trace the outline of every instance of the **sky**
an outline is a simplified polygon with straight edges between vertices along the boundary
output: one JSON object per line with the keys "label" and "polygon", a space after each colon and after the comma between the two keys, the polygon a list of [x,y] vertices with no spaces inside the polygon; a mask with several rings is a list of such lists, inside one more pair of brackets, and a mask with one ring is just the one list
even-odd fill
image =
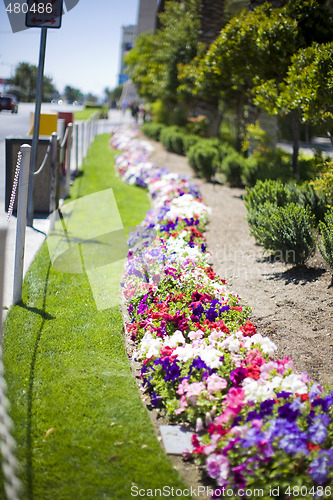
{"label": "sky", "polygon": [[[137,23],[139,0],[79,0],[78,4],[63,15],[61,27],[57,29],[48,29],[47,33],[44,75],[51,77],[54,84],[61,93],[66,85],[70,85],[81,90],[85,94],[89,92],[99,96],[103,96],[105,87],[112,89],[118,85],[118,76],[120,65],[120,48],[122,31],[121,27]],[[11,76],[19,62],[26,62],[38,66],[41,28],[31,28],[13,34],[5,7],[4,0],[0,0],[0,78],[7,78]]]}

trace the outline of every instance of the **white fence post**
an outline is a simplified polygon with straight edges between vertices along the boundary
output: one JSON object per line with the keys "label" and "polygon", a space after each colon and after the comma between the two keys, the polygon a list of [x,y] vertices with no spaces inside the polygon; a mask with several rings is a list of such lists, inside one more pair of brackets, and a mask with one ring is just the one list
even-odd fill
{"label": "white fence post", "polygon": [[5,271],[5,255],[6,243],[7,229],[4,227],[0,227],[0,345],[2,345],[2,336],[3,314],[3,303],[4,291]]}
{"label": "white fence post", "polygon": [[58,137],[56,132],[53,132],[51,138],[50,164],[50,197],[49,212],[52,213],[57,209],[57,198],[59,178],[58,165]]}
{"label": "white fence post", "polygon": [[83,160],[85,155],[84,153],[85,137],[85,123],[83,120],[81,123],[81,165],[83,164]]}
{"label": "white fence post", "polygon": [[19,183],[17,218],[16,238],[15,259],[13,295],[13,303],[16,304],[21,301],[22,297],[23,267],[24,261],[24,252],[27,217],[27,203],[28,195],[29,173],[31,149],[31,145],[23,144],[20,148],[22,155]]}
{"label": "white fence post", "polygon": [[74,125],[75,129],[75,151],[76,163],[75,170],[77,174],[79,167],[79,126],[77,123]]}
{"label": "white fence post", "polygon": [[69,123],[67,127],[68,129],[68,134],[66,148],[66,155],[65,159],[66,163],[65,169],[66,175],[65,192],[65,196],[69,195],[70,182],[71,176],[71,159],[72,137],[73,133],[72,135],[73,124]]}

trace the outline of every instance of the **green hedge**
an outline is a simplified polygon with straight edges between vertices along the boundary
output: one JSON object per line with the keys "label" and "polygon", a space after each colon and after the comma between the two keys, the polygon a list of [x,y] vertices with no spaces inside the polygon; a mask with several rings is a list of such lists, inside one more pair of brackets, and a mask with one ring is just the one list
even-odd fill
{"label": "green hedge", "polygon": [[[321,243],[318,244],[319,249],[324,259],[333,273],[333,208],[329,208],[331,209],[326,213],[324,220],[319,222],[319,229],[321,236]],[[333,283],[333,276],[332,281]]]}
{"label": "green hedge", "polygon": [[328,198],[325,194],[315,190],[313,186],[306,182],[299,186],[294,183],[285,184],[278,180],[269,180],[263,181],[258,181],[252,189],[247,188],[247,193],[244,198],[245,205],[248,211],[250,211],[258,206],[267,202],[273,203],[277,206],[284,206],[290,203],[295,203],[302,207],[309,209],[311,214],[314,215],[316,225],[324,218],[329,202]]}
{"label": "green hedge", "polygon": [[187,157],[190,165],[198,176],[204,178],[209,182],[215,174],[219,165],[219,154],[218,150],[211,141],[207,140],[200,140],[189,148]]}
{"label": "green hedge", "polygon": [[271,251],[286,263],[290,263],[295,265],[304,264],[309,257],[314,253],[316,245],[314,233],[314,217],[309,210],[294,203],[290,203],[282,207],[273,204],[269,202],[266,202],[250,211],[247,218],[252,233],[258,243],[263,246],[265,250]]}
{"label": "green hedge", "polygon": [[160,140],[160,136],[161,132],[165,127],[166,126],[160,123],[146,122],[141,126],[141,130],[145,136],[146,135],[149,138],[158,141]]}
{"label": "green hedge", "polygon": [[186,130],[180,127],[176,126],[169,126],[163,128],[160,135],[160,140],[163,145],[166,149],[168,151],[183,155],[185,154],[184,142],[184,138],[186,134]]}

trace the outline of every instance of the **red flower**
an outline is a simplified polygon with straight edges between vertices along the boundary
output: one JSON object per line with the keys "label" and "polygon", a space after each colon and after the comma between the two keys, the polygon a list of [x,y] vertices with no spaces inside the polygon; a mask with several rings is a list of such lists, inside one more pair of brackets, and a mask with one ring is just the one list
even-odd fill
{"label": "red flower", "polygon": [[168,346],[166,346],[162,348],[160,352],[161,356],[165,356],[167,357],[171,356],[172,353],[175,349]]}
{"label": "red flower", "polygon": [[240,329],[242,330],[244,336],[250,336],[254,335],[257,331],[255,326],[249,321],[248,321],[243,325],[242,325]]}
{"label": "red flower", "polygon": [[310,451],[316,451],[322,449],[317,445],[315,445],[311,443],[307,443],[307,449]]}
{"label": "red flower", "polygon": [[247,376],[252,379],[257,380],[260,378],[260,373],[261,375],[260,369],[257,367],[251,366],[247,368]]}

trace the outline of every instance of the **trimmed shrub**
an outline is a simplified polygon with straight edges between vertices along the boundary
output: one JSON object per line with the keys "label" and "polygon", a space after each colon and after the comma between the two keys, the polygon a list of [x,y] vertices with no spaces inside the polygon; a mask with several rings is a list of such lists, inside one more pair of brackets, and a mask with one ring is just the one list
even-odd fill
{"label": "trimmed shrub", "polygon": [[161,132],[165,127],[165,125],[160,123],[146,122],[141,126],[141,130],[145,136],[146,135],[149,138],[158,141],[160,140],[160,136]]}
{"label": "trimmed shrub", "polygon": [[274,150],[262,152],[257,151],[248,158],[249,161],[245,163],[242,173],[242,183],[248,186],[253,186],[257,180],[262,180],[269,179],[287,181],[293,176],[292,172],[291,155],[278,148]]}
{"label": "trimmed shrub", "polygon": [[247,193],[244,198],[245,207],[249,210],[267,202],[273,203],[278,206],[283,206],[293,202],[305,208],[307,207],[314,216],[316,225],[319,221],[324,219],[328,204],[328,197],[323,193],[316,191],[313,186],[306,182],[299,186],[294,183],[283,184],[280,180],[267,180],[265,181],[257,181],[256,185],[250,189],[247,188]]}
{"label": "trimmed shrub", "polygon": [[241,154],[235,151],[232,151],[224,156],[219,169],[223,176],[225,181],[232,186],[241,186],[242,182],[241,178],[243,169],[247,161]]}
{"label": "trimmed shrub", "polygon": [[190,134],[186,134],[188,135],[184,135],[183,139],[184,149],[185,153],[187,154],[190,148],[191,147],[196,144],[203,139],[198,136],[199,135]]}
{"label": "trimmed shrub", "polygon": [[319,221],[323,221],[326,213],[328,209],[330,199],[325,193],[318,191],[310,184],[306,182],[298,188],[299,194],[299,202],[303,207],[308,207],[315,218],[316,225],[318,225]]}
{"label": "trimmed shrub", "polygon": [[247,193],[244,197],[244,202],[247,209],[255,208],[259,205],[264,203],[269,202],[278,206],[283,206],[288,203],[295,200],[291,199],[291,195],[290,191],[281,181],[277,180],[265,180],[267,181],[258,180],[253,188],[247,188]]}
{"label": "trimmed shrub", "polygon": [[[322,256],[328,265],[333,274],[333,207],[325,214],[324,221],[320,221],[318,226],[321,236],[321,243],[318,244],[319,249]],[[333,282],[333,275],[332,280]]]}
{"label": "trimmed shrub", "polygon": [[267,250],[274,252],[275,256],[280,258],[286,263],[291,263],[297,265],[304,264],[307,259],[314,253],[316,244],[313,232],[314,220],[314,216],[310,214],[309,210],[294,203],[290,203],[283,207],[267,202],[255,208],[252,208],[249,213],[247,219],[251,229],[251,232],[259,244]]}
{"label": "trimmed shrub", "polygon": [[200,177],[204,177],[206,180],[210,181],[215,174],[219,163],[219,157],[217,148],[213,146],[211,140],[200,140],[195,144],[190,147],[188,151],[188,161],[190,165],[193,169],[196,174]]}
{"label": "trimmed shrub", "polygon": [[167,151],[173,152],[179,154],[185,154],[184,145],[184,136],[186,135],[186,131],[180,127],[176,126],[171,126],[163,128],[160,135],[160,140],[163,145]]}

